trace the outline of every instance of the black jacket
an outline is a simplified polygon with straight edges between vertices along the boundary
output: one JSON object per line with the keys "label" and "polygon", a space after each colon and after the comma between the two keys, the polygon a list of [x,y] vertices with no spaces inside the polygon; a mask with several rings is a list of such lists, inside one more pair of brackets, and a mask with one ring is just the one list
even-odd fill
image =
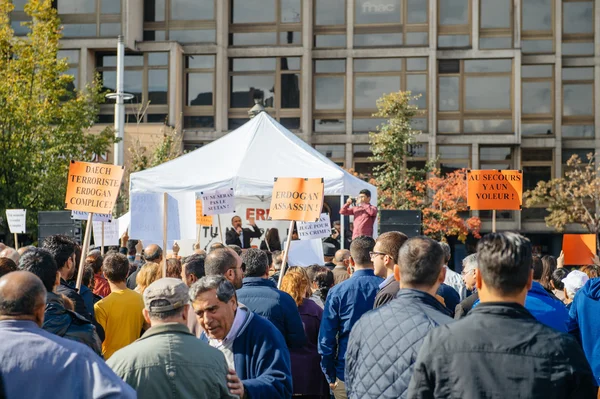
{"label": "black jacket", "polygon": [[475,292],[469,296],[458,304],[455,309],[454,316],[455,319],[458,320],[466,316],[473,307],[474,304],[479,298],[478,292]]}
{"label": "black jacket", "polygon": [[593,375],[582,350],[573,337],[555,330],[538,322],[529,311],[518,303],[481,303],[465,318],[454,323],[442,326],[430,332],[423,344],[415,364],[413,376],[409,388],[409,398],[461,398],[525,398],[538,399],[568,398],[579,399],[596,398],[597,391]]}
{"label": "black jacket", "polygon": [[386,305],[364,314],[352,329],[346,355],[345,385],[350,399],[405,398],[412,373],[413,365],[424,338],[428,331],[440,325],[453,322],[449,311],[434,297],[422,291],[410,289],[401,289],[395,299]]}
{"label": "black jacket", "polygon": [[92,323],[75,312],[70,311],[65,308],[61,299],[57,294],[50,292],[47,295],[45,312],[44,317],[43,329],[51,333],[59,336],[68,339],[85,344],[93,350],[99,355],[102,353],[101,342]]}
{"label": "black jacket", "polygon": [[245,249],[250,248],[250,243],[252,238],[261,238],[262,233],[258,227],[255,224],[251,229],[243,228],[243,245],[241,245],[240,236],[233,228],[227,230],[226,235],[226,245],[236,245],[240,247]]}
{"label": "black jacket", "polygon": [[62,278],[60,280],[60,285],[56,289],[56,293],[64,295],[72,301],[74,305],[74,311],[88,320],[93,321],[90,311],[86,308],[85,303],[82,296],[78,293],[76,289],[71,286]]}
{"label": "black jacket", "polygon": [[374,309],[378,308],[384,305],[393,300],[396,296],[400,289],[398,281],[393,278],[384,286],[380,289],[375,298]]}

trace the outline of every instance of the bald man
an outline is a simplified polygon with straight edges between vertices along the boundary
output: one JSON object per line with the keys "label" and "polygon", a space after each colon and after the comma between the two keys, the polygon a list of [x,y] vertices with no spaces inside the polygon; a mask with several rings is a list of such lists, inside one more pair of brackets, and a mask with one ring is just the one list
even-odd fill
{"label": "bald man", "polygon": [[[144,258],[146,262],[152,262],[156,263],[161,264],[163,260],[163,252],[161,248],[155,244],[149,244],[144,250]],[[137,286],[136,279],[140,269],[144,266],[138,267],[135,271],[128,276],[126,284],[127,288],[134,290]]]}
{"label": "bald man", "polygon": [[335,254],[334,260],[335,266],[332,271],[334,276],[334,285],[342,282],[350,278],[350,276],[347,271],[349,266],[350,258],[350,251],[346,249],[339,249]]}
{"label": "bald man", "polygon": [[3,377],[6,398],[66,397],[91,398],[136,398],[135,391],[114,374],[101,358],[96,355],[85,345],[56,336],[41,329],[44,318],[46,289],[41,280],[33,274],[25,271],[15,271],[0,278],[0,360],[0,373]]}
{"label": "bald man", "polygon": [[18,264],[20,257],[18,251],[13,248],[9,247],[5,247],[1,252],[0,250],[0,258],[8,258],[12,260],[17,264]]}
{"label": "bald man", "polygon": [[227,280],[231,282],[236,289],[240,289],[242,286],[243,273],[242,268],[242,259],[232,248],[225,248],[215,249],[208,254],[205,260],[205,272],[206,276],[224,276]]}

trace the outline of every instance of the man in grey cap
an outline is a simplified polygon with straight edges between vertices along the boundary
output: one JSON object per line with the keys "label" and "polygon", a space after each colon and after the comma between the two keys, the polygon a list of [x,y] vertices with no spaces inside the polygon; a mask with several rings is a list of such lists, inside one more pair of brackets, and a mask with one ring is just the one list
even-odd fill
{"label": "man in grey cap", "polygon": [[144,317],[151,326],[139,340],[116,352],[107,362],[114,372],[137,391],[138,397],[143,398],[234,398],[227,386],[227,364],[222,353],[192,335],[187,326],[189,305],[188,288],[181,280],[172,278],[162,278],[151,284],[144,292]]}

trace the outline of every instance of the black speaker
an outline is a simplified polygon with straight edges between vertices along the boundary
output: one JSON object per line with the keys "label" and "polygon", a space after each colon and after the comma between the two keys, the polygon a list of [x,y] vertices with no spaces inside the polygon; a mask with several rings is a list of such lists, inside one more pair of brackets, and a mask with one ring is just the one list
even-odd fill
{"label": "black speaker", "polygon": [[45,238],[52,235],[61,234],[71,237],[80,244],[82,240],[82,220],[71,220],[71,211],[47,211],[43,212],[38,212],[38,242],[41,247]]}
{"label": "black speaker", "polygon": [[421,235],[422,233],[422,219],[420,211],[406,210],[381,210],[380,215],[379,230],[380,234],[385,232],[394,231],[398,231],[406,234],[409,238]]}

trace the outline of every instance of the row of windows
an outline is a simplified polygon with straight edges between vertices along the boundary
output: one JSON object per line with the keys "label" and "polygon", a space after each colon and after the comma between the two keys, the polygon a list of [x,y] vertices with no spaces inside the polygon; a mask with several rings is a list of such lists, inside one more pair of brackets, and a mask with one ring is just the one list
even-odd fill
{"label": "row of windows", "polygon": [[[372,118],[377,99],[385,93],[401,90],[409,90],[418,97],[414,102],[420,110],[413,120],[413,129],[428,132],[428,99],[431,92],[428,76],[428,58],[381,58],[353,59],[353,76],[348,76],[345,60],[334,59],[314,60],[313,93],[313,131],[317,134],[346,134],[346,107],[352,107],[352,131],[356,134],[363,134],[376,129],[384,120]],[[509,59],[478,60],[440,60],[438,64],[437,85],[437,133],[444,134],[514,133],[514,105],[513,62]],[[269,113],[289,129],[300,129],[302,102],[301,57],[272,57],[268,58],[233,58],[228,61],[228,107],[229,129],[234,129],[247,121],[247,111],[259,99]],[[128,120],[134,122],[163,122],[168,114],[169,82],[169,54],[165,52],[151,52],[126,55],[124,89],[135,96],[128,106]],[[555,78],[554,65],[522,65],[521,131],[523,136],[553,137],[554,131]],[[594,67],[570,67],[562,69],[562,137],[567,138],[594,138]],[[184,128],[214,128],[215,100],[215,55],[185,55],[184,60]],[[105,90],[114,91],[116,87],[116,58],[115,53],[96,53],[96,70],[101,76]],[[69,73],[75,76],[75,87],[79,81],[79,50],[62,50],[58,56],[69,58]],[[101,122],[111,122],[113,109],[109,104],[101,108]],[[148,105],[142,118],[138,118],[139,104]],[[347,103],[348,79],[351,79],[351,104]]]}
{"label": "row of windows", "polygon": [[[314,46],[318,48],[346,48],[347,1],[352,2],[354,10],[353,47],[391,46],[429,46],[429,17],[428,2],[423,0],[314,0]],[[562,54],[566,56],[594,55],[594,0],[521,0],[521,46],[523,53],[538,54],[552,54],[555,50],[555,1],[562,1]],[[229,0],[229,46],[278,45],[302,45],[302,0]],[[177,41],[181,43],[214,43],[216,39],[216,0],[144,0],[144,41]],[[116,36],[121,33],[121,0],[53,0],[64,25],[64,37]],[[514,47],[514,0],[479,0],[479,46],[483,49],[505,49]],[[471,48],[473,13],[471,0],[437,0],[438,48]],[[27,32],[19,23],[27,19],[22,9],[27,0],[13,0],[15,5],[12,25],[18,35]]]}

